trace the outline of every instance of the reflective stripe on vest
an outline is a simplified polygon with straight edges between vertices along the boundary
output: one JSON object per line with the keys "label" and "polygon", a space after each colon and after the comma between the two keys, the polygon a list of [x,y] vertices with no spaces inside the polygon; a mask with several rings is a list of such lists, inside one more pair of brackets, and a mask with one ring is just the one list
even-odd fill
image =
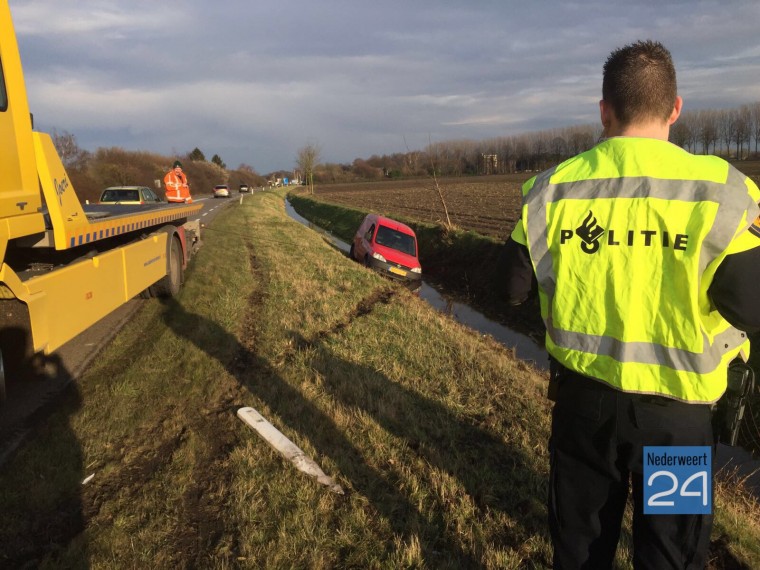
{"label": "reflective stripe on vest", "polygon": [[[621,389],[633,392],[661,394],[686,401],[710,402],[718,399],[726,387],[725,366],[741,351],[748,353],[747,335],[733,328],[710,305],[706,292],[716,268],[737,233],[750,226],[757,215],[757,207],[744,184],[745,177],[725,163],[694,156],[668,143],[646,139],[610,139],[584,154],[542,174],[525,187],[523,218],[529,250],[539,285],[542,315],[547,329],[547,350],[564,365],[585,375],[600,378]],[[668,179],[661,175],[672,170],[690,179]],[[587,179],[598,172],[600,163],[606,178]],[[655,165],[650,169],[661,177],[648,176],[647,160]],[[662,161],[674,162],[673,168],[663,166]],[[619,172],[609,166],[619,161]]]}

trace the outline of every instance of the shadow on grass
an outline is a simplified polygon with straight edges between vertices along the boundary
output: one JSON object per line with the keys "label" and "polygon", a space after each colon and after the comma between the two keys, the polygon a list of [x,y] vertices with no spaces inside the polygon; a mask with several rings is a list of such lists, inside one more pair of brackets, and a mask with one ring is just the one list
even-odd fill
{"label": "shadow on grass", "polygon": [[[9,428],[10,432],[3,433],[5,450],[10,440],[11,450],[0,468],[0,511],[3,517],[0,532],[0,568],[35,568],[40,566],[84,569],[89,567],[87,542],[84,533],[87,517],[85,512],[82,482],[84,477],[81,445],[70,424],[70,417],[81,407],[81,397],[78,387],[57,354],[49,356],[37,355],[33,370],[22,382],[9,384],[7,406],[35,407],[34,411]],[[40,445],[15,448],[27,436],[34,438]],[[39,404],[40,394],[44,394],[44,402]],[[50,384],[60,386],[51,392]]]}
{"label": "shadow on grass", "polygon": [[[547,539],[545,502],[547,477],[530,466],[535,462],[524,449],[508,443],[499,435],[484,425],[489,420],[457,414],[444,405],[391,380],[373,368],[352,363],[335,356],[322,341],[311,342],[292,332],[296,347],[314,348],[317,352],[310,364],[324,377],[323,386],[345,406],[361,410],[369,415],[390,434],[406,442],[415,455],[425,463],[457,480],[478,509],[474,522],[483,521],[491,511],[505,514],[512,524],[509,530],[504,529],[497,539],[489,538],[489,546],[516,552],[532,537],[544,534]],[[440,534],[427,536],[437,551],[443,546],[436,541],[445,540],[443,528],[439,528]],[[435,511],[443,520],[443,512],[453,506],[440,503],[441,498],[437,497]],[[402,403],[398,407],[387,403]]]}
{"label": "shadow on grass", "polygon": [[[530,537],[543,531],[543,487],[535,488],[541,477],[531,470],[523,451],[512,448],[496,435],[457,416],[445,407],[394,383],[377,371],[345,361],[320,348],[316,365],[325,378],[325,385],[336,399],[349,406],[366,410],[390,433],[407,441],[410,448],[424,460],[459,480],[479,509],[477,517],[488,517],[488,510],[497,509],[507,514],[518,530],[505,531],[500,546],[513,550]],[[243,345],[216,323],[188,311],[175,300],[168,300],[163,318],[168,326],[224,365],[237,382],[265,404],[292,430],[311,443],[319,454],[330,458],[341,472],[338,482],[365,497],[390,526],[393,533],[408,542],[417,536],[425,564],[432,568],[472,568],[481,566],[480,557],[486,544],[475,545],[476,552],[461,546],[461,540],[455,538],[459,531],[447,510],[452,506],[438,503],[422,512],[417,501],[401,489],[395,472],[377,469],[369,464],[362,451],[355,446],[333,420],[286,381],[252,348]],[[386,396],[400,399],[405,407],[394,414],[383,412],[378,404]],[[357,378],[364,378],[365,395],[349,385]],[[315,345],[294,335],[297,349]],[[234,347],[235,358],[229,359],[229,347]],[[387,556],[395,555],[389,542]],[[527,527],[520,521],[526,518],[531,522]]]}

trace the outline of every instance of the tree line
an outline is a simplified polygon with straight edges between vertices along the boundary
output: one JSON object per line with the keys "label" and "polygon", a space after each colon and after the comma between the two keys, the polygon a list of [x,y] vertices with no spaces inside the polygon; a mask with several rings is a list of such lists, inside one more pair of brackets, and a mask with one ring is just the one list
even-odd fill
{"label": "tree line", "polygon": [[242,164],[235,169],[228,169],[223,160],[215,153],[209,162],[202,151],[196,148],[179,156],[169,156],[143,151],[128,151],[118,147],[100,148],[93,152],[82,149],[78,144],[74,135],[65,131],[61,132],[53,131],[51,137],[80,200],[97,201],[103,189],[110,186],[129,185],[146,186],[156,189],[159,195],[163,195],[163,179],[175,160],[180,160],[189,182],[191,194],[210,194],[216,184],[227,184],[233,189],[244,183],[253,187],[266,185],[265,178],[257,173],[250,165]]}
{"label": "tree line", "polygon": [[[426,176],[454,176],[505,174],[527,171],[541,171],[590,148],[599,141],[602,135],[601,125],[581,125],[482,140],[454,140],[430,143],[424,149],[383,155],[373,155],[367,159],[358,158],[349,164],[324,163],[313,167],[313,179],[318,183],[331,183]],[[684,111],[669,133],[671,142],[693,153],[718,155],[731,160],[742,160],[759,157],[760,135],[760,101],[731,109]],[[300,155],[297,164],[301,164]]]}
{"label": "tree line", "polygon": [[[216,153],[209,162],[198,147],[180,156],[168,156],[144,151],[128,151],[117,147],[103,148],[90,152],[80,148],[73,134],[53,131],[53,141],[80,199],[97,200],[103,188],[116,185],[139,185],[157,187],[175,159],[181,160],[191,186],[191,193],[210,193],[215,184],[265,186],[268,179],[279,176],[290,176],[304,180],[308,185],[385,179],[440,176],[445,177],[498,174],[543,170],[592,147],[602,136],[601,125],[580,125],[481,140],[453,140],[429,143],[424,149],[358,158],[351,163],[319,163],[321,148],[317,143],[310,143],[299,150],[295,162],[296,172],[278,171],[262,176],[249,165],[243,164],[231,170]],[[669,131],[671,142],[693,153],[713,154],[737,161],[760,157],[760,101],[730,109],[685,111]]]}

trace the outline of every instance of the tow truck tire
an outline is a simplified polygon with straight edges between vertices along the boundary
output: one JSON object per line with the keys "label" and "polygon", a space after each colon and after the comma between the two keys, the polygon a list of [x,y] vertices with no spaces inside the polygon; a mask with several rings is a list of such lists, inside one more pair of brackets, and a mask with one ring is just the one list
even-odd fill
{"label": "tow truck tire", "polygon": [[34,355],[31,333],[31,325],[27,305],[15,299],[0,300],[0,320],[2,324],[0,328],[0,403],[7,398],[9,384],[33,379],[34,376],[31,363]]}
{"label": "tow truck tire", "polygon": [[153,292],[156,297],[169,298],[176,296],[179,292],[181,288],[183,280],[183,269],[182,248],[179,239],[175,234],[168,237],[169,242],[167,246],[167,274],[153,286]]}
{"label": "tow truck tire", "polygon": [[6,387],[5,374],[3,360],[2,356],[2,352],[0,350],[0,407],[4,404],[6,400]]}

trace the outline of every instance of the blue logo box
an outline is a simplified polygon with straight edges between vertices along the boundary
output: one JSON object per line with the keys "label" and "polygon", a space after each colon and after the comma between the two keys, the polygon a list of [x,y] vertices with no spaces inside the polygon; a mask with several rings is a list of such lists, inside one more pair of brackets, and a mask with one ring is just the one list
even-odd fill
{"label": "blue logo box", "polygon": [[712,514],[712,448],[708,446],[645,446],[643,457],[643,474],[644,514]]}

